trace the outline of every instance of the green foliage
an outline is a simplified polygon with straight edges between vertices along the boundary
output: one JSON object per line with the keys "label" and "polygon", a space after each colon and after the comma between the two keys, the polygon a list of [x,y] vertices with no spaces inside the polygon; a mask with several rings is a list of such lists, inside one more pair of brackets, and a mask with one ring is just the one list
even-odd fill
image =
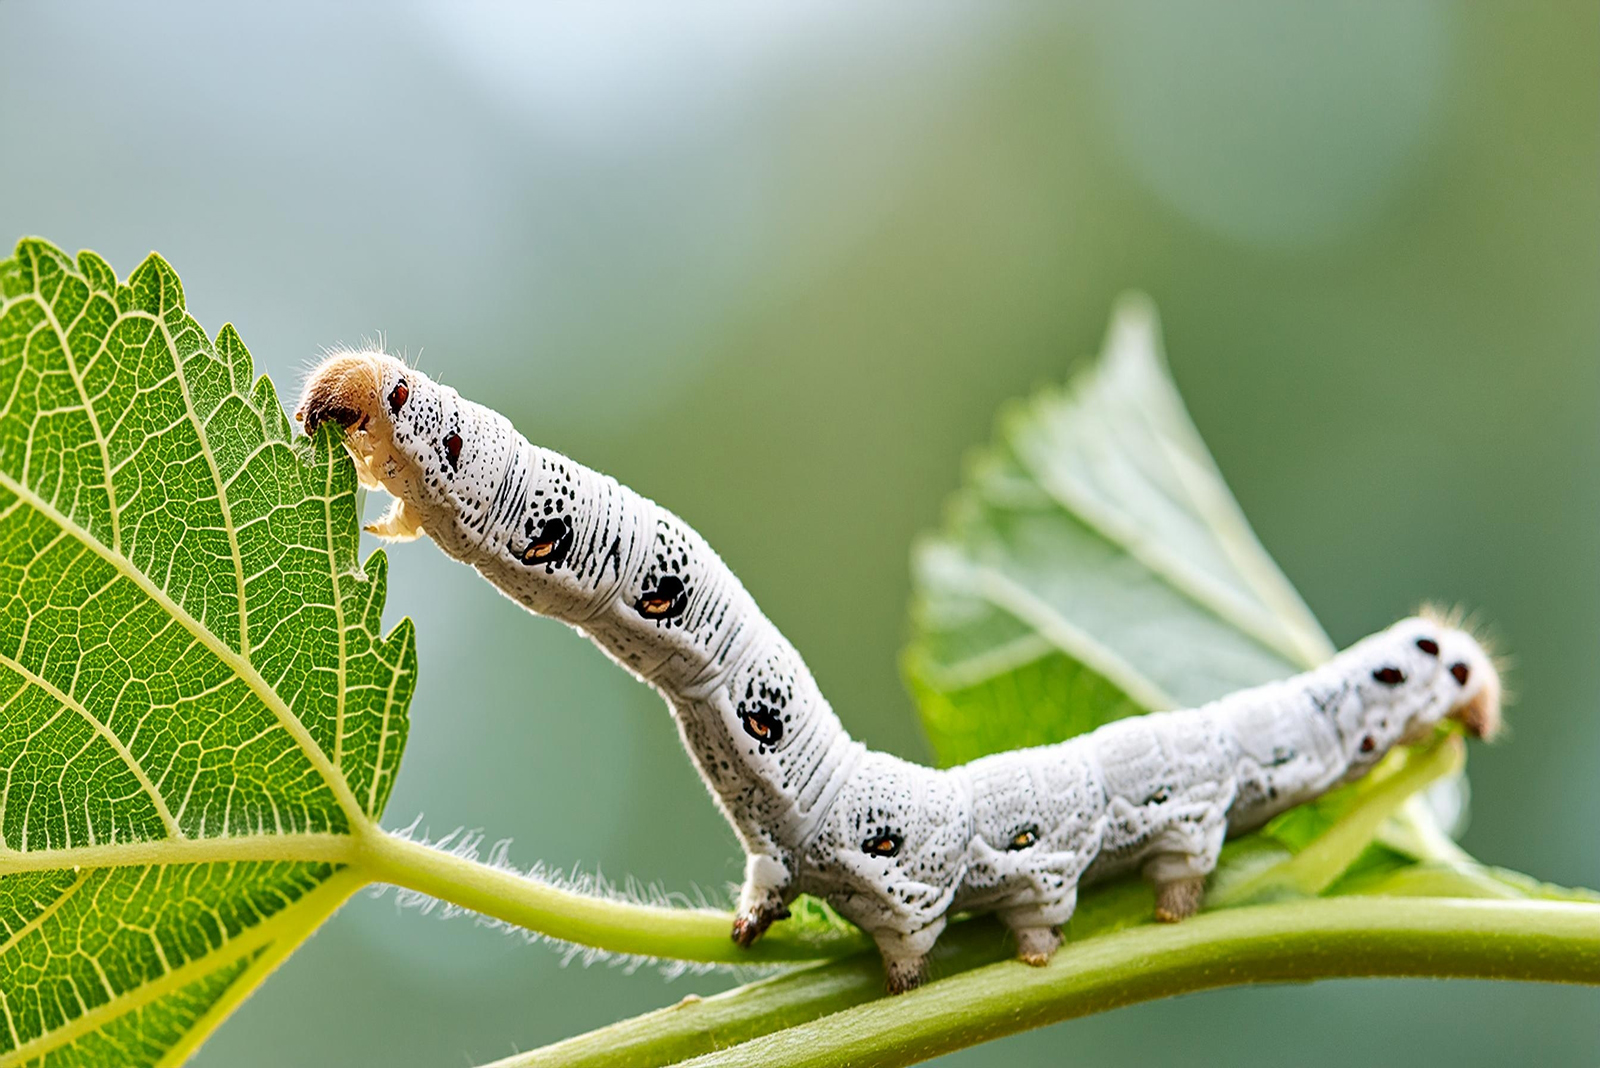
{"label": "green foliage", "polygon": [[208,1021],[235,1003],[354,888],[335,863],[307,858],[384,808],[403,749],[416,660],[409,622],[380,638],[385,568],[381,553],[358,567],[353,470],[332,441],[296,442],[269,380],[253,378],[249,355],[230,326],[211,343],[186,311],[177,275],[153,255],[124,283],[92,252],[73,261],[42,241],[23,241],[0,267],[0,448],[0,767],[5,773],[0,838],[0,988],[6,1001],[0,1063],[148,1063],[181,1059]]}
{"label": "green foliage", "polygon": [[[1150,891],[1135,880],[1086,891],[1062,953],[1044,970],[1017,964],[992,920],[959,919],[938,946],[931,985],[882,1007],[881,969],[864,936],[817,902],[804,902],[750,951],[731,944],[726,913],[642,906],[573,892],[382,832],[377,823],[399,767],[416,664],[409,620],[380,638],[386,564],[381,552],[358,566],[354,473],[331,428],[313,442],[294,438],[276,395],[229,326],[210,342],[186,311],[176,274],[153,255],[124,284],[91,252],[72,260],[42,241],[24,240],[0,269],[0,799],[0,1065],[176,1064],[355,889],[376,880],[406,886],[547,936],[621,953],[718,963],[817,962],[710,999],[694,1000],[512,1059],[519,1066],[813,1063],[904,1064],[1015,1030],[1138,1000],[1220,984],[1350,974],[1434,974],[1600,981],[1600,899],[1480,866],[1450,843],[1415,800],[1420,788],[1460,771],[1461,739],[1443,731],[1427,747],[1392,755],[1369,777],[1228,846],[1208,893],[1210,912],[1173,930],[1150,927]],[[1160,365],[1153,312],[1136,301],[1119,310],[1104,359],[1070,387],[1012,411],[953,506],[946,530],[917,553],[916,633],[905,666],[940,758],[948,762],[1079,734],[1115,717],[1194,702],[1308,666],[1331,652],[1322,632],[1249,531]]]}

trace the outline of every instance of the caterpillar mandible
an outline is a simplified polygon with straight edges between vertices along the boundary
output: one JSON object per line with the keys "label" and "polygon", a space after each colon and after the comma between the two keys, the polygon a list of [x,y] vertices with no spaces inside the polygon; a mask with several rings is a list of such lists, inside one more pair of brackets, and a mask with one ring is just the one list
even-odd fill
{"label": "caterpillar mandible", "polygon": [[425,535],[527,609],[579,628],[623,667],[664,694],[690,757],[748,854],[731,937],[747,947],[803,892],[819,896],[875,938],[893,993],[923,981],[927,955],[953,911],[993,911],[1014,934],[1022,960],[1043,965],[1057,949],[1082,882],[1137,869],[1156,887],[1158,919],[1176,922],[1196,912],[1224,840],[1366,772],[1394,745],[1419,739],[1446,716],[1483,738],[1500,726],[1500,683],[1491,659],[1469,633],[1435,620],[1411,617],[1358,643],[1315,670],[1192,709],[1124,719],[1063,743],[999,754],[940,771],[869,750],[845,731],[800,657],[706,542],[681,519],[614,480],[524,439],[506,418],[379,351],[332,354],[309,376],[298,413],[309,432],[330,419],[340,424],[362,481],[395,497],[389,512],[367,529],[389,539]]}

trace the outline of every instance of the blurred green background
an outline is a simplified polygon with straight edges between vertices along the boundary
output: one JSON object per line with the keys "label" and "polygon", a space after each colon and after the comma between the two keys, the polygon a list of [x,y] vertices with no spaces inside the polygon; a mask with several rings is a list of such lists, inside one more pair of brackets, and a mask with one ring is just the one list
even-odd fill
{"label": "blurred green background", "polygon": [[[1590,3],[1274,3],[558,6],[86,5],[0,2],[0,239],[30,233],[104,253],[123,274],[157,248],[182,272],[192,312],[212,332],[231,319],[286,396],[321,346],[377,333],[466,394],[493,402],[533,438],[623,478],[698,524],[803,651],[850,729],[875,746],[923,759],[927,750],[897,676],[912,536],[931,525],[1000,402],[1062,377],[1098,344],[1114,294],[1138,286],[1160,304],[1175,373],[1199,426],[1266,544],[1341,645],[1432,598],[1477,608],[1515,660],[1512,743],[1472,752],[1474,854],[1561,883],[1600,886],[1600,362],[1600,11]],[[514,859],[712,891],[740,876],[739,850],[697,782],[660,702],[563,627],[531,618],[423,542],[394,549],[390,618],[416,617],[422,669],[407,758],[385,822],[514,838]],[[442,922],[365,893],[352,902],[210,1040],[198,1065],[467,1066],[729,983],[562,963],[559,954],[460,919]],[[1600,991],[1388,981],[1225,992],[1138,1007],[968,1050],[949,1065],[1115,1065],[1590,1064],[1600,1061]]]}

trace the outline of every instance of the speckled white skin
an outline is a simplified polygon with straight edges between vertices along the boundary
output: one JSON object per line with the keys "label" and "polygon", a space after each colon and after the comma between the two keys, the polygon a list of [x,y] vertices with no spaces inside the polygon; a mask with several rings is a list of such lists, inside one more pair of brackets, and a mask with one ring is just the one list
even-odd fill
{"label": "speckled white skin", "polygon": [[1081,883],[1136,868],[1157,886],[1159,917],[1178,920],[1194,911],[1224,839],[1363,774],[1397,742],[1421,737],[1441,718],[1454,714],[1480,735],[1498,726],[1498,679],[1486,654],[1468,634],[1435,621],[1410,618],[1358,644],[1311,673],[1229,696],[1205,707],[1122,720],[1062,744],[999,754],[948,770],[930,769],[866,749],[847,735],[799,656],[710,547],[676,516],[607,477],[527,442],[506,419],[380,352],[332,355],[309,379],[301,411],[309,427],[337,418],[364,480],[395,495],[395,508],[372,529],[391,538],[425,534],[529,610],[568,622],[666,697],[690,755],[749,856],[733,936],[748,945],[803,891],[822,897],[877,939],[893,991],[915,987],[924,977],[925,958],[953,910],[994,911],[1015,932],[1022,959],[1043,964],[1055,949]]}

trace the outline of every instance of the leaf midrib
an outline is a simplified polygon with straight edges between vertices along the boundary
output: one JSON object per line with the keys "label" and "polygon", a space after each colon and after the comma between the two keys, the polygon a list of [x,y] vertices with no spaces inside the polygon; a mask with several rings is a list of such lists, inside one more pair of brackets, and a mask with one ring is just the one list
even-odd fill
{"label": "leaf midrib", "polygon": [[[188,384],[183,360],[162,316],[136,310],[120,313],[130,319],[147,319],[155,323],[172,357],[176,380],[181,390],[186,414],[197,436],[200,451],[205,460],[212,479],[230,548],[235,575],[238,605],[240,653],[247,659],[250,654],[248,608],[241,550],[232,516],[227,486],[222,478],[209,442],[209,434],[198,418]],[[232,366],[229,366],[229,396],[239,397],[232,387]]]}
{"label": "leaf midrib", "polygon": [[251,662],[199,622],[121,554],[113,552],[91,533],[72,521],[7,472],[0,471],[0,485],[16,494],[42,515],[98,555],[155,601],[193,635],[198,642],[222,660],[241,678],[286,729],[329,786],[352,828],[366,822],[367,817],[344,779],[301,721],[294,715],[274,688],[264,680]]}
{"label": "leaf midrib", "polygon": [[261,833],[195,838],[150,839],[43,850],[0,849],[0,877],[12,874],[82,868],[105,868],[252,861],[321,862],[355,864],[361,853],[363,830],[355,832],[317,832]]}

